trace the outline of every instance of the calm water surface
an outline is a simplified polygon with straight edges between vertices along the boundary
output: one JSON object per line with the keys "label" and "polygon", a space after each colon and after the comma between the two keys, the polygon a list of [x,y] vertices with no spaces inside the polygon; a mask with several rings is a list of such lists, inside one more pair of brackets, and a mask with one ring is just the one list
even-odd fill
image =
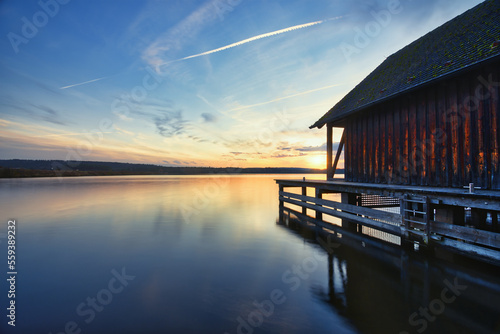
{"label": "calm water surface", "polygon": [[[500,330],[499,284],[490,268],[474,271],[403,255],[407,260],[395,265],[372,257],[343,245],[330,255],[316,243],[316,235],[306,228],[278,224],[278,190],[274,178],[300,177],[279,175],[251,176],[240,175],[215,177],[197,176],[170,177],[160,176],[94,177],[80,178],[0,180],[0,210],[2,217],[0,232],[0,256],[7,257],[6,225],[9,218],[17,221],[16,327],[7,326],[6,311],[1,311],[0,333],[306,333],[395,333],[468,332],[472,329],[494,333]],[[438,302],[446,284],[455,280],[466,286],[455,295],[444,295],[450,303]],[[7,307],[7,284],[2,279],[2,310]],[[419,307],[430,307],[432,319],[419,313]],[[307,178],[324,178],[311,175]]]}

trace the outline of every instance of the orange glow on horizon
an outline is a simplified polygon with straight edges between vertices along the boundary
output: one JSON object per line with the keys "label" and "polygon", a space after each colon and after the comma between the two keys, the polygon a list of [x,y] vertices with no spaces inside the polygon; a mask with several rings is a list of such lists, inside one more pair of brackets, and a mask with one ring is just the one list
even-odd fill
{"label": "orange glow on horizon", "polygon": [[326,167],[326,154],[314,154],[316,155],[311,155],[306,157],[306,166],[310,168],[323,169],[327,168]]}

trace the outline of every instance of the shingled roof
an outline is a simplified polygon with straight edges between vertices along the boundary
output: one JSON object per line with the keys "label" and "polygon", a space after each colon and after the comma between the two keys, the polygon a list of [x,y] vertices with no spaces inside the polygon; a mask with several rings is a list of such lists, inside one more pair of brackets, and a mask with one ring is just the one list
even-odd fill
{"label": "shingled roof", "polygon": [[500,0],[488,0],[473,8],[442,25],[389,57],[338,103],[314,124],[309,128],[320,127],[327,123],[336,121],[367,107],[389,99],[406,91],[440,79],[483,61],[500,56]]}

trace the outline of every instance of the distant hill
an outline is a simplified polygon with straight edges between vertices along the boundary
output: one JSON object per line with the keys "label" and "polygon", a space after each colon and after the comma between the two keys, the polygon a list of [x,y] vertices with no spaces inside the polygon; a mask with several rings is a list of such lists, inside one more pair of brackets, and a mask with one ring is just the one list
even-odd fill
{"label": "distant hill", "polygon": [[[83,161],[43,160],[29,160],[14,159],[10,160],[0,160],[0,178],[31,177],[64,176],[86,176],[109,175],[188,175],[219,174],[301,174],[324,173],[326,170],[305,168],[282,168],[278,167],[258,168],[227,168],[205,167],[168,167],[156,165],[113,162]],[[340,174],[344,170],[338,170]]]}

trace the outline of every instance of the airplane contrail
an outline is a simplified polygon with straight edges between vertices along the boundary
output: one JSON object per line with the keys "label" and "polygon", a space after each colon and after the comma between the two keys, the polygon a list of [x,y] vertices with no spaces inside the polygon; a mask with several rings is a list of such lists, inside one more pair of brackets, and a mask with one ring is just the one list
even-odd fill
{"label": "airplane contrail", "polygon": [[301,29],[324,23],[326,22],[343,18],[345,16],[338,16],[340,17],[331,18],[323,20],[302,24],[267,33],[262,34],[245,39],[222,47],[182,58],[164,63],[159,66],[164,65],[174,62],[185,60],[207,55],[226,50],[232,48],[264,38],[289,32],[294,30]]}
{"label": "airplane contrail", "polygon": [[[262,34],[245,39],[222,47],[197,54],[174,60],[160,64],[159,66],[166,65],[171,63],[185,60],[203,56],[226,50],[232,48],[252,42],[260,39],[269,37],[281,34],[295,30],[305,28],[324,23],[329,21],[336,20],[346,17],[344,16],[337,16],[339,17],[330,18],[323,20],[302,24],[282,29],[267,33]],[[60,87],[61,90],[90,83],[102,80],[109,77],[102,77],[99,78],[71,85]]]}
{"label": "airplane contrail", "polygon": [[100,78],[99,78],[87,81],[80,83],[75,84],[62,87],[60,87],[61,90],[69,88],[86,84],[93,82],[99,81],[105,79],[109,77],[102,77]]}
{"label": "airplane contrail", "polygon": [[239,107],[229,110],[229,112],[242,110],[245,109],[251,108],[268,104],[295,97],[308,94],[319,91],[335,87],[343,85],[344,84],[333,84],[335,85],[331,85],[318,88],[305,91],[298,93],[277,98],[272,100],[244,106]]}

